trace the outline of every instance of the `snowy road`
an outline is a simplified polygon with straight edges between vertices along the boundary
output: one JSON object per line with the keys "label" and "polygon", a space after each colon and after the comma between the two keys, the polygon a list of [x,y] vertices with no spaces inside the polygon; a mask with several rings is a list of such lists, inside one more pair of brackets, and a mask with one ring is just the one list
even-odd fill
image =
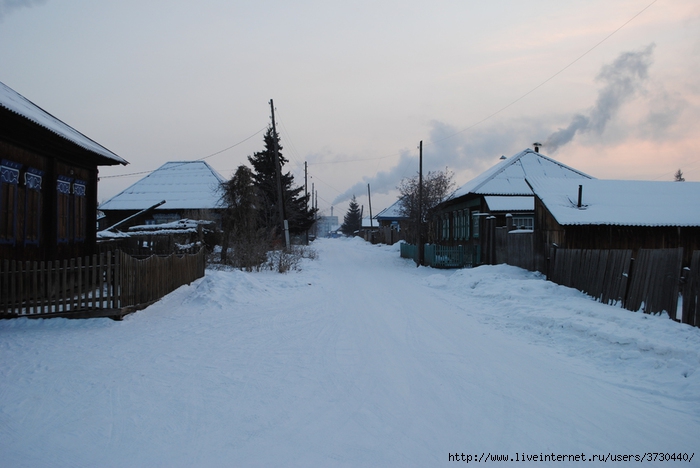
{"label": "snowy road", "polygon": [[[303,271],[287,274],[208,271],[206,277],[121,322],[52,320],[0,322],[0,466],[434,466],[448,463],[448,453],[491,454],[639,454],[647,452],[694,452],[700,421],[700,331],[660,317],[645,316],[595,303],[577,292],[547,282],[534,274],[504,266],[448,271],[419,268],[398,256],[398,247],[373,246],[357,240],[318,240],[319,259],[305,263]],[[700,466],[699,454],[686,466]]]}

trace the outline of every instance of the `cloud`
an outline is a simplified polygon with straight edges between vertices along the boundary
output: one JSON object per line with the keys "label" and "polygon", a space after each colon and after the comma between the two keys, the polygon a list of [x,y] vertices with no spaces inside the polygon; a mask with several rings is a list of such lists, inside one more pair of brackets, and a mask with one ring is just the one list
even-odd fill
{"label": "cloud", "polygon": [[367,193],[367,186],[369,183],[373,193],[380,194],[384,194],[388,193],[395,188],[403,177],[410,176],[417,172],[418,166],[418,154],[404,150],[400,153],[399,162],[387,171],[382,171],[371,177],[364,176],[362,181],[355,184],[335,198],[332,204],[335,205],[351,199],[353,195],[360,196]]}
{"label": "cloud", "polygon": [[[535,139],[535,135],[545,134],[545,127],[537,117],[531,117],[497,123],[485,128],[463,132],[451,125],[437,120],[430,122],[429,138],[423,142],[423,173],[448,168],[455,172],[464,170],[479,171],[498,162],[498,158],[504,154],[511,155],[526,148]],[[354,195],[359,196],[367,193],[367,183],[371,186],[372,193],[383,194],[394,190],[403,178],[416,175],[419,168],[418,149],[411,151],[404,150],[394,166],[373,176],[367,176],[336,197],[332,204],[341,203],[350,199]]]}
{"label": "cloud", "polygon": [[604,84],[599,91],[596,103],[587,115],[579,114],[575,115],[568,126],[553,133],[546,139],[544,146],[548,153],[553,153],[560,147],[571,141],[577,133],[593,133],[597,135],[601,135],[610,121],[617,113],[624,103],[631,99],[648,78],[648,70],[652,62],[652,55],[656,44],[652,43],[640,51],[623,53],[618,56],[613,63],[604,65],[596,79]]}
{"label": "cloud", "polygon": [[21,8],[30,8],[34,6],[41,5],[45,4],[48,0],[0,0],[0,21],[2,21],[6,15],[11,13]]}

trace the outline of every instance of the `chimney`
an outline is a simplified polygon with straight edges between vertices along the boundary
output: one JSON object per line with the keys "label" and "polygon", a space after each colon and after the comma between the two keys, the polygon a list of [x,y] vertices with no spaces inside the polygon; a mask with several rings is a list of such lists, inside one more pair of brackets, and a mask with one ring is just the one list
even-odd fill
{"label": "chimney", "polygon": [[541,143],[535,142],[534,144],[533,142],[534,150],[535,152],[539,153],[539,149],[542,145]]}
{"label": "chimney", "polygon": [[582,204],[582,193],[583,189],[582,185],[579,185],[578,190],[578,205],[577,203],[578,208],[581,208]]}

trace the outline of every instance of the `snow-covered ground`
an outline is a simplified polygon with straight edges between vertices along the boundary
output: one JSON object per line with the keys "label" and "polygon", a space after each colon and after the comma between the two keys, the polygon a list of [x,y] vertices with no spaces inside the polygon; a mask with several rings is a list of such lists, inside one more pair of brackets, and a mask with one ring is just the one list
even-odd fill
{"label": "snow-covered ground", "polygon": [[[539,275],[503,265],[461,270],[417,269],[412,261],[399,258],[398,246],[373,246],[356,239],[319,240],[314,244],[320,258],[304,262],[302,271],[287,274],[208,271],[205,278],[181,288],[154,305],[119,322],[107,320],[17,320],[0,322],[0,466],[435,466],[449,463],[449,455],[507,454],[511,457],[535,454],[640,455],[646,452],[692,453],[700,444],[700,330],[670,321],[596,303],[579,292],[550,283]],[[683,466],[700,466],[699,453]]]}

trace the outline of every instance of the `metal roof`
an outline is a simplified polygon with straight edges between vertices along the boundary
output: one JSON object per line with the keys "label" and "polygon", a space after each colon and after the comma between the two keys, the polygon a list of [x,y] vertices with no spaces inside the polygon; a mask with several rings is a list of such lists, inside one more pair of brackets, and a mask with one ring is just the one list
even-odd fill
{"label": "metal roof", "polygon": [[39,107],[0,81],[0,106],[18,115],[87,150],[110,160],[117,164],[128,164],[128,162],[114,153],[76,130]]}
{"label": "metal roof", "polygon": [[[594,179],[586,180],[528,178],[528,182],[537,196],[560,225],[610,225],[658,227],[662,226],[691,227],[700,226],[700,182],[674,182]],[[579,185],[582,186],[581,208],[578,207],[578,197]]]}
{"label": "metal roof", "polygon": [[575,179],[591,179],[592,177],[586,174],[545,156],[530,149],[527,149],[509,158],[505,159],[459,188],[449,198],[454,199],[468,194],[493,195],[532,195],[532,190],[525,181],[526,177],[570,178]]}
{"label": "metal roof", "polygon": [[167,203],[158,209],[209,209],[221,207],[221,197],[220,186],[225,180],[221,175],[204,161],[182,161],[167,163],[115,196],[100,205],[99,210],[138,210],[145,209],[163,200]]}

